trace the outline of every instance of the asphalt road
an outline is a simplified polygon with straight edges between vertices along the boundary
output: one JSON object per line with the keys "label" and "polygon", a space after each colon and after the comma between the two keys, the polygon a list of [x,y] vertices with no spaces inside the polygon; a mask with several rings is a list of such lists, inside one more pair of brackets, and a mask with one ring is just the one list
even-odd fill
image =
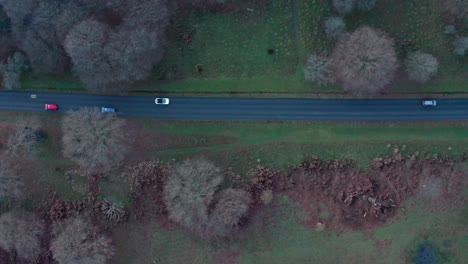
{"label": "asphalt road", "polygon": [[[111,96],[89,95],[54,93],[35,93],[38,98],[31,98],[31,92],[0,92],[0,110],[11,111],[38,112],[47,112],[54,114],[91,106],[100,107],[104,106],[117,108],[117,115],[132,117],[141,117],[163,119],[205,120],[364,120],[468,120],[468,99],[439,99],[436,107],[422,107],[420,99],[302,99],[280,98],[264,99],[242,98],[204,98],[178,97],[170,98],[171,102],[168,106],[154,105],[154,96]],[[43,108],[45,103],[55,103],[59,105],[59,112],[47,111]]]}

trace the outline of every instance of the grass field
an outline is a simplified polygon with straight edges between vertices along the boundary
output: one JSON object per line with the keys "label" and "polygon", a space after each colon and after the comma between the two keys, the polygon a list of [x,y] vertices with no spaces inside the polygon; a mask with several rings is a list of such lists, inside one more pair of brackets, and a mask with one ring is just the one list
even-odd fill
{"label": "grass field", "polygon": [[[436,246],[446,258],[446,263],[462,263],[468,256],[465,249],[468,242],[463,231],[466,213],[460,212],[420,210],[414,208],[423,208],[428,201],[418,198],[407,202],[406,208],[410,208],[413,201],[417,202],[412,209],[407,209],[399,214],[398,219],[383,226],[370,233],[350,232],[317,231],[303,226],[300,222],[303,215],[302,208],[284,196],[277,196],[272,207],[257,213],[257,217],[265,217],[262,226],[255,226],[231,239],[208,242],[197,238],[188,232],[164,228],[152,222],[142,226],[128,225],[121,226],[119,229],[132,231],[126,241],[120,241],[117,246],[126,250],[116,256],[116,263],[150,263],[154,261],[158,263],[211,263],[218,258],[232,254],[241,263],[370,263],[374,264],[387,263],[404,263],[411,258],[411,252],[421,243],[426,241]],[[379,247],[377,243],[382,243],[387,246]]]}
{"label": "grass field", "polygon": [[[406,204],[406,212],[401,212],[398,219],[370,233],[349,232],[339,233],[328,231],[318,232],[302,225],[305,215],[299,205],[286,197],[280,195],[275,198],[274,204],[254,214],[253,226],[228,240],[205,241],[174,226],[151,221],[143,223],[131,221],[118,227],[113,231],[118,252],[112,263],[182,263],[211,263],[216,259],[230,254],[242,263],[339,263],[346,259],[347,263],[401,263],[421,241],[428,241],[434,244],[445,254],[450,263],[459,263],[467,257],[464,248],[468,241],[462,231],[466,211],[434,211],[424,206],[430,202],[417,200],[417,205]],[[168,160],[175,158],[179,160],[195,155],[204,155],[223,168],[232,167],[235,172],[242,175],[249,169],[259,164],[281,168],[316,154],[323,158],[351,158],[356,160],[359,166],[366,167],[375,156],[390,154],[396,146],[401,152],[426,151],[432,153],[457,155],[468,150],[468,126],[465,122],[435,123],[367,123],[302,122],[175,122],[152,120],[132,119],[130,123],[137,124],[143,129],[140,152],[144,155],[138,159],[159,158]],[[59,116],[35,114],[45,122],[48,135],[47,140],[41,144],[39,158],[30,166],[27,186],[32,197],[31,206],[38,205],[36,199],[45,199],[45,186],[52,186],[63,199],[83,199],[83,194],[73,190],[63,174],[74,164],[61,156]],[[112,197],[129,205],[128,186],[124,189],[118,177],[103,184],[103,197]],[[1,122],[12,122],[25,114],[18,113],[1,113],[0,118]],[[381,248],[375,245],[383,241],[386,246]]]}
{"label": "grass field", "polygon": [[[302,75],[302,65],[310,53],[329,53],[333,47],[333,42],[326,40],[322,35],[321,30],[324,19],[333,14],[330,1],[314,0],[276,0],[268,1],[258,0],[243,4],[237,11],[220,13],[197,10],[180,10],[175,16],[173,25],[169,31],[169,40],[164,58],[147,81],[135,84],[132,90],[162,92],[217,92],[221,93],[238,92],[325,92],[342,91],[338,86],[328,86],[322,87],[304,81]],[[421,85],[404,81],[396,82],[392,91],[399,92],[467,92],[468,57],[458,58],[452,54],[452,44],[453,36],[444,35],[443,30],[447,23],[438,0],[381,0],[375,9],[369,12],[357,12],[345,18],[349,31],[365,24],[383,30],[396,40],[396,47],[401,59],[406,52],[418,49],[434,54],[440,62],[439,74],[427,84]],[[23,88],[28,89],[58,88],[62,90],[75,90],[83,88],[76,79],[69,76],[37,76],[30,74],[23,79]],[[195,67],[199,64],[203,66],[203,74],[198,74]]]}

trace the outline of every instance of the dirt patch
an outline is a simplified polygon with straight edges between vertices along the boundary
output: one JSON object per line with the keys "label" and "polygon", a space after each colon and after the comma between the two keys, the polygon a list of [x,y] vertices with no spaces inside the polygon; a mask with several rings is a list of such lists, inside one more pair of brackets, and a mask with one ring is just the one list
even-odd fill
{"label": "dirt patch", "polygon": [[376,248],[376,249],[380,251],[385,249],[390,246],[391,246],[393,241],[388,239],[384,240],[379,240],[374,243],[374,245]]}

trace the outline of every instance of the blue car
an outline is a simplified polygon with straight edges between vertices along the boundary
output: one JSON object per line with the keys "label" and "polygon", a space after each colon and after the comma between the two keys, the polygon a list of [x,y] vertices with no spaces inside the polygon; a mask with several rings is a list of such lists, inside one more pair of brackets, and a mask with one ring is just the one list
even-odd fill
{"label": "blue car", "polygon": [[115,113],[116,111],[116,109],[111,107],[102,107],[101,111],[103,112],[101,113]]}

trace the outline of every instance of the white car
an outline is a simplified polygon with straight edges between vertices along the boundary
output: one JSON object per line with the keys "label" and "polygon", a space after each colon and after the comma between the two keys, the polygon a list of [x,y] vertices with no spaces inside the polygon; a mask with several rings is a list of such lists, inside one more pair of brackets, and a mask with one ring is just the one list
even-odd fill
{"label": "white car", "polygon": [[169,98],[156,98],[155,100],[155,104],[158,105],[168,105],[170,102]]}
{"label": "white car", "polygon": [[430,99],[426,99],[422,100],[422,106],[436,106],[436,100]]}

